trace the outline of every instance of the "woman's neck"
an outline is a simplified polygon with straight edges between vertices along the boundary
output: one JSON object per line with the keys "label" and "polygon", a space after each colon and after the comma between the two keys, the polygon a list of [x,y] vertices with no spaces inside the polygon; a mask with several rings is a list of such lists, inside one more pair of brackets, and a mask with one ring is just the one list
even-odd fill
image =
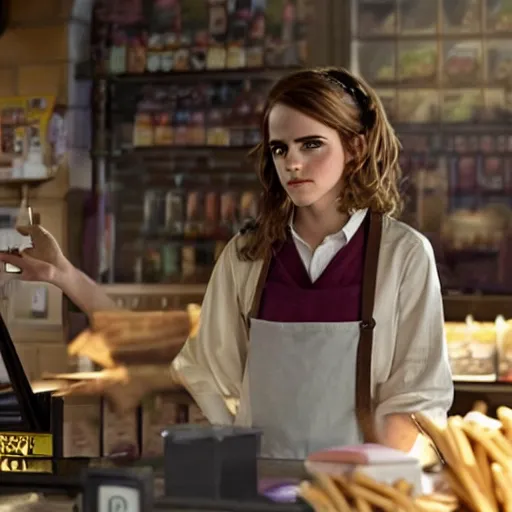
{"label": "woman's neck", "polygon": [[346,224],[351,216],[347,213],[338,212],[335,203],[327,208],[319,208],[314,206],[295,208],[294,212],[293,225],[295,230],[304,241],[314,250],[321,244],[326,237],[340,231]]}

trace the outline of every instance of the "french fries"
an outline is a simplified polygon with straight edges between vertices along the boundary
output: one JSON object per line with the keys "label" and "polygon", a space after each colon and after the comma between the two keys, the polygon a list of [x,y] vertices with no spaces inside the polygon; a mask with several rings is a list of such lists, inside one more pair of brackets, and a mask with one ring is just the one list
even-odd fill
{"label": "french fries", "polygon": [[455,496],[445,495],[419,496],[413,499],[410,495],[410,487],[397,482],[391,486],[378,482],[367,476],[357,472],[350,476],[331,475],[314,473],[311,481],[304,481],[299,488],[299,495],[317,512],[373,512],[377,511],[390,512],[454,512],[459,510],[459,502]]}
{"label": "french fries", "polygon": [[[411,485],[402,480],[389,485],[376,481],[358,471],[343,476],[314,474],[308,488],[317,490],[329,504],[329,508],[318,508],[310,498],[312,492],[299,494],[316,510],[333,510],[337,512],[356,511],[367,512],[371,511],[422,512],[512,512],[512,409],[500,407],[497,412],[498,419],[486,417],[487,408],[480,402],[465,418],[458,416],[450,417],[445,425],[439,425],[424,415],[418,414],[414,418],[423,432],[435,443],[445,463],[440,475],[449,490],[426,496],[411,496]],[[334,499],[333,485],[345,500]]]}

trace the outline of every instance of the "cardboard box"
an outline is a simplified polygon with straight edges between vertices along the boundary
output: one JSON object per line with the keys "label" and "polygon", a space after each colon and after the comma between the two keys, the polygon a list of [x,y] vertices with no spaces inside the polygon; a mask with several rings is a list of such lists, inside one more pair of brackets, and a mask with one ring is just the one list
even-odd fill
{"label": "cardboard box", "polygon": [[101,457],[101,399],[98,397],[79,397],[69,396],[62,398],[63,404],[62,427],[62,452],[63,457]]}
{"label": "cardboard box", "polygon": [[117,415],[112,409],[108,401],[103,398],[102,403],[102,456],[138,457],[140,453],[139,439],[140,429],[140,409],[124,415]]}
{"label": "cardboard box", "polygon": [[179,419],[180,406],[170,394],[160,393],[146,399],[142,406],[142,457],[158,457],[163,456],[164,450],[163,438],[161,434],[165,429],[178,423]]}

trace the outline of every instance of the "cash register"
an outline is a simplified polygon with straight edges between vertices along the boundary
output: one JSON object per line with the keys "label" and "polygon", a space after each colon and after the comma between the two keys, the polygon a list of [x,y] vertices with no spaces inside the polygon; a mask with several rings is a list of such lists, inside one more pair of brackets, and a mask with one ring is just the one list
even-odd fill
{"label": "cash register", "polygon": [[62,401],[58,398],[52,398],[50,393],[34,393],[32,389],[4,320],[0,314],[0,471],[5,472],[15,471],[48,472],[52,470],[45,458],[60,457],[62,453]]}

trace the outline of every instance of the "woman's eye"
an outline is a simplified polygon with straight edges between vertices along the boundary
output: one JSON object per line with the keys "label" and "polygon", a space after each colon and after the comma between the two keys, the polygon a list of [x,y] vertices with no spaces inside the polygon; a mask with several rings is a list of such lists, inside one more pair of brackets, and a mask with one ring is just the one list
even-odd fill
{"label": "woman's eye", "polygon": [[271,149],[273,156],[283,156],[285,152],[283,147],[273,147]]}
{"label": "woman's eye", "polygon": [[306,149],[315,149],[320,147],[324,144],[322,142],[318,140],[319,141],[311,141],[305,142],[303,146],[305,150]]}

